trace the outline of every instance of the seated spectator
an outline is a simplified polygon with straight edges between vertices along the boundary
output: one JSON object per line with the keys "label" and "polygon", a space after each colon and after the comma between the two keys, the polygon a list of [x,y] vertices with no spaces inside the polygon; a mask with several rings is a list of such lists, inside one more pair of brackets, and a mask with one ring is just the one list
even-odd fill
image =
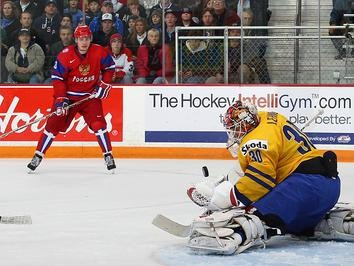
{"label": "seated spectator", "polygon": [[101,27],[101,21],[102,15],[106,13],[110,13],[112,15],[113,27],[116,29],[116,33],[117,32],[123,36],[124,36],[124,25],[118,14],[113,13],[113,5],[111,1],[107,0],[106,0],[102,3],[100,15],[94,17],[89,26],[92,32],[94,33],[99,31]]}
{"label": "seated spectator", "polygon": [[162,84],[167,82],[165,78],[170,78],[172,74],[172,60],[170,51],[168,45],[162,45],[160,38],[160,32],[156,29],[150,29],[147,34],[148,42],[146,45],[143,45],[138,48],[136,63],[137,79],[136,84],[143,84],[147,83],[151,84]]}
{"label": "seated spectator", "polygon": [[[354,14],[354,5],[353,1],[349,0],[336,0],[334,4],[333,8],[330,14],[330,22],[329,22],[331,26],[340,26],[347,23],[352,24],[354,23],[354,18],[352,17],[344,17],[344,14]],[[347,40],[345,39],[333,39],[335,38],[331,39],[334,46],[337,50],[339,54],[334,58],[337,59],[341,59],[346,56],[346,50],[344,46]],[[346,32],[345,29],[329,29],[329,35],[332,36],[344,36]]]}
{"label": "seated spectator", "polygon": [[[17,8],[12,1],[4,1],[2,5],[0,24],[1,28],[5,30],[6,36],[10,37],[12,32],[18,30],[21,26],[18,19],[19,17],[19,13]],[[9,47],[13,45],[13,43],[9,43],[10,39],[8,37],[8,43],[3,43]]]}
{"label": "seated spectator", "polygon": [[133,15],[129,17],[128,20],[127,25],[127,29],[126,36],[129,36],[135,29],[135,25],[136,21],[139,17]]}
{"label": "seated spectator", "polygon": [[164,41],[165,43],[170,45],[171,47],[171,48],[175,46],[175,29],[177,22],[177,16],[176,12],[171,9],[167,9],[166,11],[165,9],[165,39]]}
{"label": "seated spectator", "polygon": [[51,83],[51,71],[54,65],[57,55],[66,47],[74,43],[73,35],[73,31],[72,27],[65,25],[64,25],[59,28],[60,41],[57,42],[51,45],[47,56],[45,61],[44,70],[45,83]]}
{"label": "seated spectator", "polygon": [[118,33],[116,33],[111,36],[109,45],[108,49],[115,63],[115,72],[112,81],[113,83],[128,84],[133,83],[133,76],[134,64],[132,56],[132,52],[124,46],[123,41],[123,37]]}
{"label": "seated spectator", "polygon": [[15,44],[15,42],[18,42],[18,34],[21,29],[29,29],[29,30],[31,34],[32,41],[36,43],[41,47],[44,52],[46,48],[46,44],[45,40],[41,39],[41,38],[37,32],[32,26],[32,22],[33,22],[31,13],[27,12],[29,11],[25,11],[21,13],[20,18],[20,24],[21,24],[20,28],[12,32],[9,39],[11,44]]}
{"label": "seated spectator", "polygon": [[[204,26],[208,26],[210,27],[215,26],[216,22],[216,15],[214,9],[212,8],[207,7],[206,9],[205,7],[201,14],[201,25]],[[215,36],[215,29],[204,29],[203,32],[205,36]],[[209,41],[209,40],[210,39],[206,40]]]}
{"label": "seated spectator", "polygon": [[161,10],[157,9],[155,9],[152,13],[150,17],[151,19],[151,21],[149,21],[149,26],[152,28],[158,29],[161,33],[162,29],[162,15]]}
{"label": "seated spectator", "polygon": [[63,12],[65,13],[63,14],[69,14],[72,16],[72,20],[73,28],[76,28],[78,25],[83,23],[83,20],[84,14],[79,7],[79,1],[77,0],[69,0],[68,3],[69,4],[68,8],[65,8]]}
{"label": "seated spectator", "polygon": [[[212,45],[208,47],[206,42],[204,40],[191,38],[187,40],[180,53],[179,65],[180,75],[182,83],[205,83],[208,78],[216,75],[222,62],[223,57],[220,49]],[[204,36],[201,30],[197,31],[193,30],[189,32],[189,36]]]}
{"label": "seated spectator", "polygon": [[5,65],[9,73],[8,82],[25,83],[39,83],[43,81],[43,69],[44,61],[45,57],[42,48],[38,44],[31,42],[31,35],[29,29],[23,29],[19,31],[18,39],[20,41],[13,46],[9,48],[7,56],[6,55]]}
{"label": "seated spectator", "polygon": [[4,67],[5,63],[5,58],[7,54],[9,48],[6,43],[7,43],[7,38],[5,30],[2,28],[0,28],[0,33],[1,51],[1,60],[0,64],[1,64],[0,82],[5,82],[7,81],[8,73],[6,67]]}
{"label": "seated spectator", "polygon": [[176,13],[180,10],[179,9],[178,5],[175,4],[170,1],[172,0],[159,0],[159,3],[154,6],[150,9],[150,14],[148,18],[148,21],[152,20],[151,19],[151,15],[153,11],[157,9],[162,11],[160,12],[163,13],[162,10],[163,8],[166,12],[166,10],[171,10]]}
{"label": "seated spectator", "polygon": [[132,52],[134,58],[137,54],[137,51],[140,46],[143,45],[147,44],[147,24],[146,19],[142,18],[138,18],[135,22],[135,27],[133,31],[127,36],[125,43],[127,48],[129,48]]}
{"label": "seated spectator", "polygon": [[93,33],[93,43],[95,43],[104,46],[108,46],[109,44],[110,37],[115,33],[117,32],[113,25],[113,17],[111,13],[104,13],[102,16],[101,22],[101,26],[99,31]]}
{"label": "seated spectator", "polygon": [[59,35],[59,30],[61,18],[58,13],[57,6],[57,2],[54,0],[47,0],[46,3],[44,13],[42,16],[36,18],[36,19],[33,24],[33,27],[37,32],[40,38],[46,42],[46,51],[43,52],[47,53],[49,50],[49,46],[56,42],[60,40]]}
{"label": "seated spectator", "polygon": [[127,6],[126,4],[123,8],[122,7],[118,13],[120,19],[126,23],[127,23],[129,17],[133,15],[139,17],[141,17],[146,18],[147,16],[145,7],[139,3],[139,0],[127,0]]}
{"label": "seated spectator", "polygon": [[[182,9],[181,12],[179,23],[176,24],[179,26],[187,27],[192,26],[198,26],[198,24],[193,21],[192,18],[192,10],[190,8],[186,7]],[[188,35],[188,31],[187,30],[184,34],[184,35]]]}
{"label": "seated spectator", "polygon": [[100,7],[99,0],[89,0],[88,3],[88,8],[85,13],[85,24],[88,25],[90,24],[94,17],[99,16],[100,12]]}
{"label": "seated spectator", "polygon": [[[240,23],[240,19],[236,12],[232,10],[226,8],[225,1],[226,0],[213,0],[212,3],[212,8],[214,9],[216,16],[216,21],[215,25],[217,26],[221,26],[230,25],[233,23]],[[224,35],[224,31],[222,30],[218,30],[216,35],[220,35],[222,36]]]}
{"label": "seated spectator", "polygon": [[72,28],[73,30],[73,26],[72,17],[70,14],[66,13],[64,13],[60,23],[60,26],[67,26]]}
{"label": "seated spectator", "polygon": [[[249,43],[244,43],[243,48],[243,60],[241,63],[241,39],[229,39],[228,58],[229,59],[228,66],[229,67],[228,74],[229,79],[228,82],[230,84],[247,83],[270,83],[270,79],[267,66],[266,59],[257,57],[257,52],[253,50],[254,49],[247,44]],[[223,73],[225,72],[223,68],[214,76],[207,80],[207,83],[223,83],[224,81]],[[229,31],[229,36],[240,36],[240,29],[233,29]]]}
{"label": "seated spectator", "polygon": [[33,20],[40,16],[41,14],[40,9],[36,1],[32,0],[20,0],[14,2],[17,8],[20,12],[20,13],[25,12],[29,12],[31,15]]}

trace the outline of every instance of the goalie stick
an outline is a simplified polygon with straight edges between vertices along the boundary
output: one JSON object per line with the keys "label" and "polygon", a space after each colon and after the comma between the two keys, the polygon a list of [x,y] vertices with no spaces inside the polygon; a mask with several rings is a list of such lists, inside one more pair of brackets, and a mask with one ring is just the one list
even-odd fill
{"label": "goalie stick", "polygon": [[[0,136],[0,140],[6,137],[11,134],[16,132],[33,124],[47,119],[52,116],[56,114],[56,111],[54,111],[42,117],[40,117],[31,122],[30,122],[19,127],[15,129],[8,132],[4,133],[1,135]],[[67,110],[84,102],[95,97],[95,94],[92,94],[87,97],[80,100],[72,104],[67,106],[65,109]]]}
{"label": "goalie stick", "polygon": [[192,232],[192,225],[184,225],[176,222],[170,219],[163,215],[159,214],[153,219],[152,224],[170,234],[174,235],[178,237],[189,237]]}
{"label": "goalie stick", "polygon": [[25,215],[21,216],[0,216],[0,224],[32,224],[32,220],[30,215]]}

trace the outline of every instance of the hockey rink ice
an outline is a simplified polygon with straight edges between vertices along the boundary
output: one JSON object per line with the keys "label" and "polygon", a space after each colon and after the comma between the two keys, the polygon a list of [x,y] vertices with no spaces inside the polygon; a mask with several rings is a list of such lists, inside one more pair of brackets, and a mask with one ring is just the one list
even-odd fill
{"label": "hockey rink ice", "polygon": [[[185,194],[188,184],[196,182],[202,178],[201,166],[207,165],[211,176],[227,173],[235,162],[231,160],[157,160],[117,159],[118,172],[113,175],[105,173],[102,159],[44,159],[36,174],[27,174],[25,166],[30,159],[0,159],[0,215],[6,216],[30,214],[34,223],[30,225],[16,225],[0,224],[0,265],[9,266],[75,266],[166,265],[304,265],[354,265],[354,243],[338,242],[307,242],[285,237],[273,238],[265,249],[255,249],[236,256],[205,256],[192,253],[185,245],[187,239],[175,237],[153,226],[151,222],[155,215],[160,213],[183,224],[188,224],[203,211],[192,203]],[[340,200],[354,202],[354,163],[340,163],[339,168],[342,184],[342,194]]]}

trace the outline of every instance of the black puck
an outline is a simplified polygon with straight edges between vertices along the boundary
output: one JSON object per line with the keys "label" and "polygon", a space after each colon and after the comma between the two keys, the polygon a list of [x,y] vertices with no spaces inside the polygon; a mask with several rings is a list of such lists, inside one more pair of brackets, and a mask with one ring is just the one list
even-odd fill
{"label": "black puck", "polygon": [[208,177],[209,176],[209,172],[207,166],[203,166],[202,168],[202,172],[204,177]]}

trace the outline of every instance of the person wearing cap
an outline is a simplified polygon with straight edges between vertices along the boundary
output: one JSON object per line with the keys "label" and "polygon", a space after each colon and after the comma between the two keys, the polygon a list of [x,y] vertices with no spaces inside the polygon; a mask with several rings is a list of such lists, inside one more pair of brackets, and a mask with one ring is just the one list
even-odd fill
{"label": "person wearing cap", "polygon": [[18,36],[18,42],[13,46],[9,48],[5,61],[5,65],[9,73],[8,82],[13,83],[29,83],[34,84],[42,82],[44,78],[43,75],[43,68],[45,57],[44,53],[41,47],[37,44],[31,41],[31,35],[30,30],[24,28],[19,31]]}
{"label": "person wearing cap", "polygon": [[[194,22],[194,21],[192,18],[192,11],[190,8],[186,7],[182,9],[181,12],[179,23],[176,24],[179,26],[187,27],[192,26],[198,26],[198,24]],[[182,31],[183,36],[184,35],[187,35],[188,31]]]}
{"label": "person wearing cap", "polygon": [[112,82],[114,83],[129,84],[133,83],[133,79],[132,81],[134,67],[133,56],[131,50],[126,47],[123,42],[123,37],[118,33],[114,33],[110,38],[110,42],[108,48],[109,53],[111,54],[112,58],[115,63],[115,72],[113,76]]}
{"label": "person wearing cap", "polygon": [[161,33],[162,29],[162,15],[161,10],[157,9],[156,9],[151,12],[151,17],[150,15],[151,20],[149,22],[149,26],[152,28],[158,29]]}
{"label": "person wearing cap", "polygon": [[77,0],[69,0],[68,3],[68,8],[65,8],[63,12],[65,14],[69,14],[72,16],[72,20],[73,28],[75,28],[81,23],[83,23],[83,18],[84,14],[80,8],[79,7],[79,1]]}
{"label": "person wearing cap", "polygon": [[169,45],[165,44],[161,44],[160,36],[161,32],[153,28],[148,31],[147,35],[148,41],[146,45],[141,45],[138,49],[137,53],[136,66],[137,77],[136,84],[163,84],[167,83],[167,79],[171,77],[173,72],[172,69],[172,57]]}
{"label": "person wearing cap", "polygon": [[176,13],[179,11],[179,6],[175,4],[170,0],[159,0],[158,4],[154,5],[150,10],[150,15],[149,13],[148,21],[151,21],[151,15],[154,10],[160,10],[162,14],[164,13],[163,10],[165,11],[167,10],[171,10]]}
{"label": "person wearing cap", "polygon": [[169,44],[172,47],[176,46],[175,45],[175,28],[177,24],[177,16],[176,11],[175,11],[171,9],[167,9],[166,11],[165,9],[165,43]]}
{"label": "person wearing cap", "polygon": [[47,0],[46,3],[43,15],[35,19],[33,25],[34,28],[38,33],[41,39],[45,40],[46,44],[46,49],[45,53],[49,51],[49,46],[54,43],[60,40],[59,35],[59,30],[61,19],[61,18],[58,13],[57,4],[58,3],[54,0]]}
{"label": "person wearing cap", "polygon": [[[107,13],[111,14],[113,23],[113,27],[115,28],[117,32],[123,36],[124,36],[124,25],[123,21],[119,18],[118,14],[115,14],[113,9],[113,5],[111,1],[104,1],[101,7],[101,11],[99,15],[93,18],[89,25],[90,29],[93,33],[98,32],[101,28],[102,16]],[[108,40],[107,43],[108,45]]]}
{"label": "person wearing cap", "polygon": [[101,27],[99,31],[93,33],[93,43],[95,43],[101,45],[105,47],[109,45],[109,41],[112,34],[117,33],[117,31],[113,26],[113,17],[111,13],[103,13],[101,19]]}

